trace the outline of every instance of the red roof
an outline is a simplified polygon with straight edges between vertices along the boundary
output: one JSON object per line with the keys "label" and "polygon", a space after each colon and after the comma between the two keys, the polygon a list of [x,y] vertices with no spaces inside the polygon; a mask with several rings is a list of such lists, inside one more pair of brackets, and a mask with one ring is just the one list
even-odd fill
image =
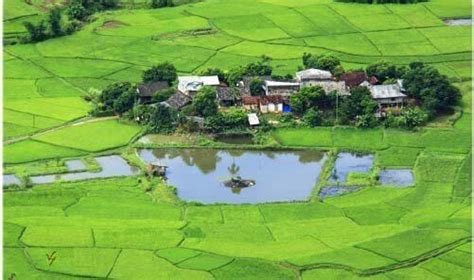
{"label": "red roof", "polygon": [[243,96],[242,99],[242,103],[245,105],[259,105],[260,97],[250,96]]}
{"label": "red roof", "polygon": [[367,80],[367,76],[365,72],[361,71],[357,71],[359,72],[350,72],[342,74],[339,79],[340,81],[344,81],[345,82],[347,86],[352,87],[358,86],[362,83]]}
{"label": "red roof", "polygon": [[271,103],[276,104],[286,103],[288,101],[283,96],[279,95],[268,95],[270,96],[266,96],[262,97],[260,101],[261,105],[266,105]]}
{"label": "red roof", "polygon": [[370,77],[370,81],[369,79],[370,84],[375,85],[379,83],[379,80],[374,76]]}

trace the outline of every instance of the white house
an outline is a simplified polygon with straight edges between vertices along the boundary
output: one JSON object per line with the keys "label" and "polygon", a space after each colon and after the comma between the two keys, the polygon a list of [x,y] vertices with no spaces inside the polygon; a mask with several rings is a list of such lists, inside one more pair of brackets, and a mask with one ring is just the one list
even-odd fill
{"label": "white house", "polygon": [[297,81],[301,84],[301,87],[315,86],[314,85],[315,82],[323,81],[332,80],[333,78],[332,74],[328,71],[317,69],[312,68],[297,72],[296,73],[296,77]]}
{"label": "white house", "polygon": [[178,79],[178,90],[183,93],[190,95],[194,94],[198,91],[204,86],[219,86],[220,82],[218,76],[179,76]]}
{"label": "white house", "polygon": [[284,108],[284,105],[289,103],[287,98],[286,100],[283,96],[279,95],[271,95],[269,96],[263,96],[260,100],[260,112],[263,113],[282,113]]}
{"label": "white house", "polygon": [[300,84],[297,82],[274,81],[269,80],[265,80],[265,84],[264,87],[265,93],[267,96],[272,95],[278,95],[287,96],[291,95],[296,92],[300,90]]}

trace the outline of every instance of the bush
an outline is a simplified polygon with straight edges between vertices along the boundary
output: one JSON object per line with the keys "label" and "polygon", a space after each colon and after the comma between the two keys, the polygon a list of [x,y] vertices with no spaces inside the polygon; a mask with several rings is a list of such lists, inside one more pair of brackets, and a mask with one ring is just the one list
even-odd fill
{"label": "bush", "polygon": [[405,128],[412,129],[416,127],[423,126],[427,122],[429,117],[427,113],[421,109],[417,107],[413,108],[406,108],[402,110],[400,115],[396,116],[390,113],[388,115],[385,121],[385,126],[395,128]]}
{"label": "bush", "polygon": [[303,64],[306,69],[311,68],[315,68],[324,70],[329,71],[333,74],[342,74],[340,73],[344,71],[343,70],[340,60],[336,57],[332,55],[328,55],[312,56],[314,55],[308,53],[304,53],[303,58],[302,56]]}
{"label": "bush", "polygon": [[305,113],[303,117],[303,121],[307,126],[312,127],[320,126],[322,122],[322,112],[318,110],[316,109],[318,108],[311,108]]}
{"label": "bush", "polygon": [[193,98],[192,104],[196,112],[199,116],[206,117],[214,116],[218,111],[218,105],[216,96],[216,92],[215,88],[206,86],[201,88],[197,94]]}
{"label": "bush", "polygon": [[245,111],[241,109],[230,109],[229,111],[221,113],[216,114],[207,118],[206,119],[204,125],[205,130],[209,132],[216,133],[231,130],[240,130],[244,129],[248,127],[247,115]]}
{"label": "bush", "polygon": [[168,62],[164,62],[164,63],[159,64],[143,72],[143,82],[145,82],[166,81],[170,86],[177,78],[177,73],[176,69],[174,65]]}

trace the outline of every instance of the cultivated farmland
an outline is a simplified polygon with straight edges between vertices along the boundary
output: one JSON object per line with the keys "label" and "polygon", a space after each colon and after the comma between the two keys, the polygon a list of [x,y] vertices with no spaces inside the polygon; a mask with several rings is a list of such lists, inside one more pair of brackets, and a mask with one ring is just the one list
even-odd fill
{"label": "cultivated farmland", "polygon": [[[471,17],[471,3],[466,0],[433,0],[414,5],[368,5],[339,3],[328,0],[206,0],[170,8],[146,9],[143,1],[136,1],[137,7],[99,13],[94,20],[73,34],[33,44],[7,45],[4,50],[4,163],[8,171],[26,180],[21,190],[4,191],[4,278],[37,279],[114,278],[124,279],[471,279],[472,266],[471,193],[472,174],[471,103],[471,26],[445,26],[443,19]],[[434,66],[455,81],[463,94],[458,120],[437,120],[417,131],[377,128],[364,130],[347,127],[280,128],[267,133],[269,149],[317,149],[328,151],[328,160],[322,171],[322,183],[326,181],[338,151],[355,151],[375,154],[371,176],[383,168],[413,169],[415,185],[407,188],[392,188],[373,183],[357,192],[322,200],[317,196],[322,185],[317,185],[307,201],[263,204],[209,205],[182,201],[161,179],[150,179],[144,175],[144,164],[136,155],[136,147],[221,147],[210,139],[197,135],[152,135],[145,141],[136,141],[143,128],[116,118],[91,118],[87,116],[92,107],[83,97],[116,81],[140,82],[143,69],[162,62],[171,61],[180,73],[189,74],[211,67],[230,68],[259,60],[262,55],[270,56],[276,74],[294,74],[304,52],[336,55],[347,69],[358,69],[383,58],[400,66],[419,60]],[[64,159],[79,158],[89,162],[94,155],[119,154],[143,172],[136,176],[30,186],[24,174],[64,173]],[[38,21],[46,17],[44,3],[7,0],[5,4],[5,39],[25,32],[22,20]],[[263,148],[253,144],[252,149]]]}

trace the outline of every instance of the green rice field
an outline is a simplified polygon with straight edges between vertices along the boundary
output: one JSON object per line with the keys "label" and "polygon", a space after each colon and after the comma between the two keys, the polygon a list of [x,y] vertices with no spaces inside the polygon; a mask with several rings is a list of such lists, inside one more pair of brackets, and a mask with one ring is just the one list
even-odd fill
{"label": "green rice field", "polygon": [[[436,0],[410,5],[370,5],[339,3],[328,0],[206,0],[170,8],[154,9],[135,8],[104,12],[76,33],[34,44],[8,45],[4,47],[4,169],[21,177],[25,174],[47,174],[64,169],[63,160],[73,158],[85,159],[104,154],[120,154],[131,164],[143,169],[138,176],[25,186],[19,190],[4,190],[3,278],[18,279],[302,279],[444,279],[469,280],[472,273],[472,157],[471,26],[445,26],[443,19],[471,18],[471,3],[467,0]],[[348,127],[280,128],[269,133],[270,149],[316,149],[328,151],[331,158],[339,151],[369,152],[375,155],[375,170],[408,168],[413,170],[416,185],[406,188],[391,188],[373,184],[355,193],[319,200],[317,185],[307,201],[278,203],[205,205],[181,201],[172,189],[159,179],[150,180],[144,175],[143,164],[136,156],[136,147],[155,144],[160,147],[193,147],[210,143],[197,136],[152,135],[147,142],[135,141],[143,131],[141,127],[113,118],[91,119],[88,114],[92,107],[82,98],[93,89],[101,89],[115,81],[139,82],[144,69],[161,62],[172,61],[179,73],[190,74],[212,66],[227,69],[259,60],[262,55],[270,56],[276,74],[295,74],[304,52],[336,55],[347,69],[358,69],[383,58],[401,66],[416,60],[431,64],[454,80],[463,93],[460,118],[452,123],[440,121],[415,131],[378,128],[365,130]],[[7,0],[4,4],[4,38],[25,32],[21,22],[26,19],[36,21],[45,17],[44,2],[34,0],[31,5],[19,0]],[[189,35],[196,29],[210,29],[209,35]],[[329,159],[321,175],[327,177],[331,163]],[[147,1],[134,1],[140,6]]]}

